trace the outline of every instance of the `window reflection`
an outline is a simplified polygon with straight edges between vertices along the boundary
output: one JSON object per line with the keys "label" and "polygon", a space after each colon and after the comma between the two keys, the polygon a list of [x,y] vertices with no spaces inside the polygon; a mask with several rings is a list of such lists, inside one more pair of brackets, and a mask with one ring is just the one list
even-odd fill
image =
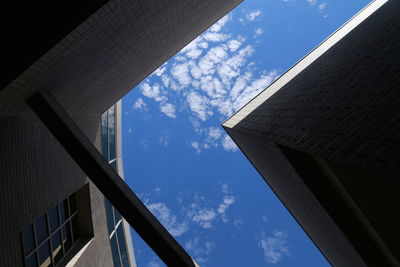
{"label": "window reflection", "polygon": [[25,266],[32,267],[41,267],[54,266],[60,262],[66,254],[70,251],[74,244],[78,241],[80,236],[79,229],[79,220],[75,193],[68,198],[54,207],[47,213],[36,219],[34,223],[30,225],[21,232],[21,238],[25,261]]}
{"label": "window reflection", "polygon": [[[110,237],[110,241],[111,249],[114,265],[116,267],[129,267],[128,253],[127,252],[122,223],[122,218],[119,212],[114,208],[110,202],[106,198],[105,203],[105,207],[107,220],[107,224]],[[103,156],[114,170],[117,170],[116,154],[115,127],[115,106],[111,106],[101,117],[102,121],[102,152]]]}

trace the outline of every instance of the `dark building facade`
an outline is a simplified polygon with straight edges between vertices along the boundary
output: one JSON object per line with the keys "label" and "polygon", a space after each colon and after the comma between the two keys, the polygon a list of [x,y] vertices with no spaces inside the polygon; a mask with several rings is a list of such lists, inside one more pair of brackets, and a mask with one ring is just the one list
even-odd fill
{"label": "dark building facade", "polygon": [[[5,33],[9,33],[4,56],[6,70],[2,73],[0,93],[0,176],[1,180],[0,195],[0,266],[36,266],[38,262],[44,266],[113,266],[113,253],[111,243],[118,239],[118,227],[122,222],[113,210],[115,229],[109,233],[104,196],[82,170],[75,157],[65,151],[68,140],[63,144],[50,133],[47,125],[35,113],[28,104],[28,100],[37,93],[46,92],[65,110],[67,115],[89,141],[101,150],[102,133],[100,116],[121,97],[173,55],[238,4],[240,1],[215,0],[211,1],[171,1],[167,0],[147,1],[112,1],[71,1],[61,4],[46,2],[3,8],[7,11],[2,18],[8,20]],[[164,237],[165,229],[153,221],[149,224],[155,228],[158,235]],[[118,252],[122,261],[121,249],[122,243],[118,243]],[[145,218],[150,218],[146,210],[142,209]],[[139,205],[131,197],[124,197]],[[179,247],[173,244],[172,248],[179,251]],[[108,163],[113,164],[113,159],[108,158]],[[124,208],[123,202],[115,202]]]}
{"label": "dark building facade", "polygon": [[229,119],[222,125],[332,265],[337,266],[400,266],[400,217],[397,211],[400,200],[400,120],[400,2],[396,0],[372,2]]}

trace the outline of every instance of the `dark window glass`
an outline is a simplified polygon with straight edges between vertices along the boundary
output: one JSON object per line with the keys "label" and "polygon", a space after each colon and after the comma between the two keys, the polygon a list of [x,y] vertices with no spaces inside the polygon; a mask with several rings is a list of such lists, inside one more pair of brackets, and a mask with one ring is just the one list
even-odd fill
{"label": "dark window glass", "polygon": [[76,242],[78,240],[79,236],[79,227],[78,216],[74,216],[72,219],[72,230],[74,242]]}
{"label": "dark window glass", "polygon": [[111,163],[110,164],[113,169],[116,170],[116,160]]}
{"label": "dark window glass", "polygon": [[39,263],[41,267],[46,267],[51,265],[50,248],[49,242],[47,240],[46,242],[42,244],[42,245],[39,249]]}
{"label": "dark window glass", "polygon": [[70,216],[72,216],[77,210],[76,198],[75,194],[70,197],[69,198],[70,212]]}
{"label": "dark window glass", "polygon": [[115,158],[115,121],[114,114],[115,108],[113,105],[108,111],[108,118],[109,136],[109,158],[108,160],[110,161]]}
{"label": "dark window glass", "polygon": [[63,251],[61,241],[61,234],[60,230],[53,235],[51,239],[52,249],[52,253],[54,261],[55,265],[56,264],[62,259],[63,255]]}
{"label": "dark window glass", "polygon": [[34,236],[33,231],[33,226],[31,225],[25,229],[22,233],[22,239],[24,250],[24,254],[26,255],[30,252],[32,251],[35,246]]}
{"label": "dark window glass", "polygon": [[58,228],[60,224],[59,223],[58,208],[56,205],[49,213],[49,218],[50,228],[51,232],[53,232]]}
{"label": "dark window glass", "polygon": [[129,263],[127,251],[126,247],[125,238],[123,233],[123,229],[122,222],[117,229],[117,236],[120,252],[121,259],[122,265],[124,267],[129,267]]}
{"label": "dark window glass", "polygon": [[106,112],[102,114],[102,119],[101,117],[102,123],[102,128],[101,126],[102,136],[102,154],[107,161],[108,161],[108,121],[107,112]]}
{"label": "dark window glass", "polygon": [[68,218],[69,217],[68,212],[69,209],[68,202],[69,201],[65,200],[59,205],[60,209],[60,215],[62,224],[64,221],[65,223],[66,218]]}
{"label": "dark window glass", "polygon": [[72,245],[71,231],[70,226],[70,222],[67,222],[62,228],[62,238],[65,250],[66,253],[71,247]]}
{"label": "dark window glass", "polygon": [[33,253],[31,256],[26,259],[26,263],[25,266],[28,267],[38,267],[36,255],[36,253]]}
{"label": "dark window glass", "polygon": [[121,265],[118,249],[117,241],[116,240],[116,235],[114,234],[111,239],[110,241],[111,245],[112,255],[113,257],[114,267],[120,267]]}
{"label": "dark window glass", "polygon": [[36,220],[35,225],[36,231],[36,235],[38,243],[42,242],[47,236],[48,238],[48,232],[46,215],[43,215]]}
{"label": "dark window glass", "polygon": [[114,208],[115,222],[115,227],[121,219],[121,216],[117,209]]}
{"label": "dark window glass", "polygon": [[113,208],[110,202],[106,199],[105,202],[106,213],[107,219],[107,223],[109,234],[111,234],[111,233],[114,229],[113,212]]}

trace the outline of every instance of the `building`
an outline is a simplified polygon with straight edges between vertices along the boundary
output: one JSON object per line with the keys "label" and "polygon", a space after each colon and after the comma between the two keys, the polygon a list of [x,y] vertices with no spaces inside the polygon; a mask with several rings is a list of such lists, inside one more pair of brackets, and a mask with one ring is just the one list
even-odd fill
{"label": "building", "polygon": [[230,118],[222,124],[224,128],[333,266],[400,266],[400,216],[398,210],[400,199],[399,191],[400,163],[400,52],[400,2],[396,0],[378,0],[372,2]]}
{"label": "building", "polygon": [[[121,165],[117,137],[115,156],[108,150],[106,160],[98,153],[106,146],[112,148],[112,138],[102,144],[101,114],[108,110],[120,98],[188,43],[238,4],[239,0],[199,0],[111,1],[96,0],[92,1],[68,1],[64,3],[45,1],[3,6],[3,35],[8,40],[4,42],[2,61],[6,68],[1,72],[0,101],[0,218],[0,266],[111,266],[119,260],[135,266],[127,224],[119,219],[118,210],[129,223],[167,264],[174,266],[195,266],[193,260],[152,215],[111,167]],[[105,209],[105,195],[116,209],[108,205]],[[107,219],[114,222],[110,228]],[[123,250],[124,238],[127,254]],[[117,168],[120,176],[122,168]],[[115,131],[116,137],[121,132]],[[126,234],[121,234],[123,227]]]}

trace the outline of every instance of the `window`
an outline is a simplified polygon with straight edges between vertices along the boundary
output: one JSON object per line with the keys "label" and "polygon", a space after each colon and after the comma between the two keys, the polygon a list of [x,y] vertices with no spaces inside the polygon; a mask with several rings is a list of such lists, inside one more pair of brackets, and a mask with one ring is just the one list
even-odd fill
{"label": "window", "polygon": [[[117,267],[130,267],[129,262],[128,255],[124,233],[122,217],[118,212],[106,198],[105,203],[108,230],[110,239],[110,243],[114,266]],[[113,106],[101,115],[102,127],[101,131],[102,135],[102,148],[101,150],[104,157],[114,170],[117,170],[116,148],[115,135],[115,106]]]}
{"label": "window", "polygon": [[25,262],[25,266],[30,267],[39,267],[56,266],[79,240],[80,236],[76,198],[76,194],[74,194],[54,207],[45,214],[35,220],[33,224],[29,225],[21,234],[22,243]]}

